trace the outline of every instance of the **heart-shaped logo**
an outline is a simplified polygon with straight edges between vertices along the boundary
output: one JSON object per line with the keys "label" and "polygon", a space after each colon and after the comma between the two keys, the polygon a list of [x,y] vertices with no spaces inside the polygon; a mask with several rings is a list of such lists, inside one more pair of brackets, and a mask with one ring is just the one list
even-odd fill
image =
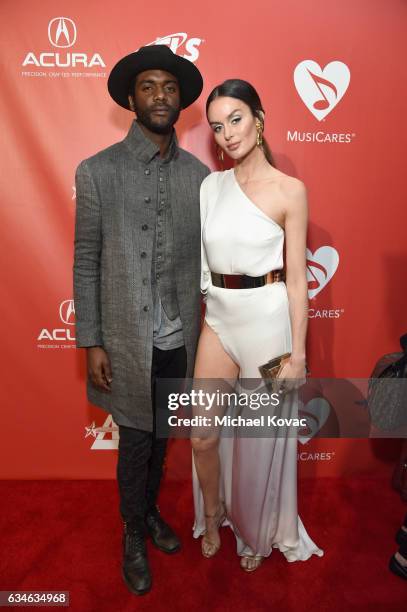
{"label": "heart-shaped logo", "polygon": [[304,103],[319,122],[329,114],[342,98],[348,88],[350,80],[350,71],[347,65],[339,61],[334,61],[327,64],[323,70],[314,60],[304,60],[297,65],[294,71],[294,82],[298,93]]}
{"label": "heart-shaped logo", "polygon": [[298,405],[299,416],[306,419],[307,423],[306,427],[310,434],[306,436],[298,436],[299,442],[303,445],[305,444],[316,435],[319,430],[323,427],[327,420],[331,409],[329,402],[325,399],[321,397],[311,399],[305,406],[300,400]]}
{"label": "heart-shaped logo", "polygon": [[306,250],[307,264],[308,295],[310,300],[314,297],[324,288],[334,275],[338,267],[339,261],[339,255],[336,249],[330,246],[322,246],[313,253],[307,248]]}

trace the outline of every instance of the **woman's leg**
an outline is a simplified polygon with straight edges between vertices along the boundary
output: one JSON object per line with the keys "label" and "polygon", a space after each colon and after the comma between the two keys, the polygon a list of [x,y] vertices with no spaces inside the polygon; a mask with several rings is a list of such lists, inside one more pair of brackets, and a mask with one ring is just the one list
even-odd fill
{"label": "woman's leg", "polygon": [[[193,450],[195,466],[200,486],[203,494],[206,529],[205,541],[203,543],[203,552],[205,556],[213,556],[219,547],[220,543],[218,530],[221,511],[219,497],[219,479],[220,471],[218,447],[218,432],[214,429],[210,434],[204,437],[192,437],[191,441]],[[198,346],[194,375],[194,379],[206,379],[205,386],[205,391],[209,391],[213,379],[236,379],[240,368],[225,351],[216,333],[205,323],[202,330]],[[221,381],[217,380],[216,388],[218,389],[222,386]],[[211,409],[211,416],[215,415],[216,409]],[[219,406],[216,411],[222,411],[223,407]],[[229,385],[226,391],[230,391]]]}

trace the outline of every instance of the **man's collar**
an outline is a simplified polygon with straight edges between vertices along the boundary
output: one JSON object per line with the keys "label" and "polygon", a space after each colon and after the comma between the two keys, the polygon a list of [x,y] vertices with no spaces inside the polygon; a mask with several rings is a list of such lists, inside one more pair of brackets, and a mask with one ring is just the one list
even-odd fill
{"label": "man's collar", "polygon": [[[132,152],[136,154],[137,158],[144,163],[149,163],[160,151],[159,146],[157,145],[147,137],[138,125],[137,120],[133,120],[132,124],[124,142]],[[175,131],[174,129],[166,156],[162,159],[163,163],[168,162],[178,153],[178,141]]]}

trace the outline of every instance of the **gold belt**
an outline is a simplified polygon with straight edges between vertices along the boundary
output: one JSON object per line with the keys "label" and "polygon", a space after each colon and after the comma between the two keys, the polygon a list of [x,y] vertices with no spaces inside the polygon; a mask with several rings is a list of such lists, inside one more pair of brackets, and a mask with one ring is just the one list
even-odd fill
{"label": "gold belt", "polygon": [[264,275],[258,277],[254,277],[246,275],[241,275],[223,274],[212,272],[211,273],[212,284],[218,287],[230,289],[250,289],[259,287],[276,282],[283,282],[285,278],[284,270],[273,270]]}

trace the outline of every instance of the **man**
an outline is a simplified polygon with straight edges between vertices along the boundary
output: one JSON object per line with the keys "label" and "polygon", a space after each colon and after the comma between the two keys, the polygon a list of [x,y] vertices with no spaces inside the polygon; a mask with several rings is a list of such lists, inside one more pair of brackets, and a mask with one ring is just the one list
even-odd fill
{"label": "man", "polygon": [[119,428],[120,441],[117,471],[120,499],[120,510],[124,523],[123,577],[130,591],[142,595],[151,589],[151,577],[144,538],[149,535],[156,546],[165,553],[173,553],[180,549],[180,542],[170,526],[161,517],[156,505],[167,441],[156,436],[155,389],[157,379],[192,376],[200,319],[200,239],[199,194],[200,184],[209,171],[201,162],[178,146],[174,126],[182,109],[195,102],[202,90],[202,76],[191,62],[174,54],[164,44],[142,48],[120,60],[109,75],[108,88],[111,97],[122,107],[135,111],[137,117],[125,139],[82,162],[77,169],[76,180],[77,205],[74,272],[74,292],[77,326],[77,347],[86,347],[89,378],[88,395],[90,401],[110,412]]}

